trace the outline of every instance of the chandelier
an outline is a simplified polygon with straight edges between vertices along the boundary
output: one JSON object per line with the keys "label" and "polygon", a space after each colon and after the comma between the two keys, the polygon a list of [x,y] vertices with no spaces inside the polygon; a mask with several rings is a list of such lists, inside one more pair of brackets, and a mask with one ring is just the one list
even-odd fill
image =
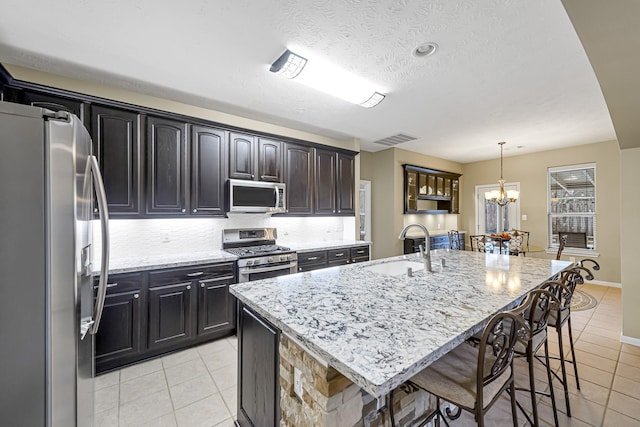
{"label": "chandelier", "polygon": [[506,142],[499,142],[501,152],[500,157],[500,179],[498,180],[499,184],[499,190],[494,190],[485,192],[485,200],[489,203],[496,204],[500,206],[504,206],[509,203],[517,201],[519,195],[519,191],[515,190],[511,190],[505,191],[504,186],[505,181],[503,178],[503,146]]}

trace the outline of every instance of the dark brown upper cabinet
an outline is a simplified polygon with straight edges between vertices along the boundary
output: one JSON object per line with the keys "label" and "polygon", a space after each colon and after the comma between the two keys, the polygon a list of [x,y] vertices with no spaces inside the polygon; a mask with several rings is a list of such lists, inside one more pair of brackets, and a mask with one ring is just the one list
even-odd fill
{"label": "dark brown upper cabinet", "polygon": [[141,116],[135,112],[100,106],[91,106],[91,135],[93,143],[93,150],[99,161],[105,188],[109,213],[114,216],[128,216],[140,214],[141,200],[141,121]]}
{"label": "dark brown upper cabinet", "polygon": [[355,156],[350,154],[337,153],[337,213],[343,215],[355,215],[354,189],[355,187]]}
{"label": "dark brown upper cabinet", "polygon": [[255,148],[256,138],[249,135],[231,132],[230,136],[229,147],[229,178],[253,180],[256,178],[255,171]]}
{"label": "dark brown upper cabinet", "polygon": [[282,143],[283,142],[260,138],[258,142],[258,150],[257,161],[258,163],[257,178],[261,181],[282,182]]}
{"label": "dark brown upper cabinet", "polygon": [[54,111],[66,111],[74,114],[82,120],[85,124],[88,121],[85,113],[87,105],[78,100],[33,91],[25,90],[22,94],[23,99],[21,103],[48,109]]}
{"label": "dark brown upper cabinet", "polygon": [[191,153],[191,214],[224,215],[224,185],[227,178],[226,163],[228,144],[228,132],[210,127],[192,125],[191,129],[189,146]]}
{"label": "dark brown upper cabinet", "polygon": [[337,156],[335,151],[316,149],[315,164],[315,212],[319,214],[336,214],[336,200]]}
{"label": "dark brown upper cabinet", "polygon": [[405,199],[404,213],[459,213],[459,180],[460,174],[436,170],[410,165],[404,165],[404,179]]}
{"label": "dark brown upper cabinet", "polygon": [[341,153],[329,150],[316,149],[315,192],[315,202],[314,211],[318,214],[341,215],[351,215],[355,214],[354,201],[355,169],[355,159],[353,155]]}
{"label": "dark brown upper cabinet", "polygon": [[147,214],[173,214],[182,215],[187,212],[188,201],[186,199],[188,194],[187,163],[186,123],[157,117],[149,116],[147,120]]}
{"label": "dark brown upper cabinet", "polygon": [[314,150],[312,147],[291,143],[285,143],[284,154],[285,172],[284,181],[286,185],[287,197],[287,212],[293,214],[313,214],[313,208],[314,170]]}

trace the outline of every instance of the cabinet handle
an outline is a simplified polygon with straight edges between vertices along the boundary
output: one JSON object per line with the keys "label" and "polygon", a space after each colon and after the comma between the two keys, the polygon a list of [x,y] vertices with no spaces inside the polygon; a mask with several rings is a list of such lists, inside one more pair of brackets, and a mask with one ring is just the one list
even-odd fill
{"label": "cabinet handle", "polygon": [[344,256],[344,253],[337,253],[336,252],[335,257],[340,257]]}
{"label": "cabinet handle", "polygon": [[193,209],[193,211],[191,212],[196,213],[197,211],[197,209]]}
{"label": "cabinet handle", "polygon": [[357,250],[356,253],[359,254],[363,254],[366,252],[363,250]]}
{"label": "cabinet handle", "polygon": [[306,259],[309,261],[317,260],[319,257],[315,256],[314,257],[310,257]]}
{"label": "cabinet handle", "polygon": [[187,210],[183,208],[181,211],[183,213],[187,212],[185,211]]}
{"label": "cabinet handle", "polygon": [[111,283],[109,284],[108,282],[107,287],[108,288],[112,288],[118,286],[118,283]]}
{"label": "cabinet handle", "polygon": [[140,298],[139,297],[139,293],[138,295],[137,293],[132,296],[136,299]]}
{"label": "cabinet handle", "polygon": [[186,288],[188,290],[192,289],[191,288],[191,285],[187,285]]}
{"label": "cabinet handle", "polygon": [[197,277],[202,275],[205,273],[202,271],[198,272],[192,273],[187,274],[188,277]]}

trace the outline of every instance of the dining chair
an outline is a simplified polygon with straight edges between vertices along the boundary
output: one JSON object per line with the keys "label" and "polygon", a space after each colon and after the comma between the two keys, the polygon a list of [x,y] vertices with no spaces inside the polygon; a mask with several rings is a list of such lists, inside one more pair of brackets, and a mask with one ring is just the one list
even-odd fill
{"label": "dining chair", "polygon": [[461,410],[466,410],[474,415],[477,425],[481,427],[485,425],[484,416],[506,390],[510,396],[513,426],[518,426],[513,362],[515,346],[520,338],[529,339],[530,331],[523,318],[523,314],[527,307],[523,304],[515,309],[499,313],[493,316],[485,327],[478,347],[463,343],[411,378],[406,384],[428,392],[436,397],[436,409],[426,415],[422,425],[435,418],[438,423],[441,419],[448,426],[448,422],[440,408],[440,401],[444,400],[454,405]]}
{"label": "dining chair", "polygon": [[509,245],[509,255],[519,255],[521,252],[524,256],[529,250],[529,238],[530,234],[528,231],[518,230],[513,229],[509,234],[511,238]]}
{"label": "dining chair", "polygon": [[556,256],[556,260],[560,260],[561,259],[561,255],[566,245],[567,239],[567,235],[565,234],[563,235],[559,235],[559,245],[558,250]]}
{"label": "dining chair", "polygon": [[487,237],[484,235],[470,235],[470,241],[471,249],[472,251],[485,252],[487,251]]}
{"label": "dining chair", "polygon": [[462,243],[459,232],[458,230],[449,230],[448,233],[449,245],[449,249],[456,250],[460,250],[462,247]]}

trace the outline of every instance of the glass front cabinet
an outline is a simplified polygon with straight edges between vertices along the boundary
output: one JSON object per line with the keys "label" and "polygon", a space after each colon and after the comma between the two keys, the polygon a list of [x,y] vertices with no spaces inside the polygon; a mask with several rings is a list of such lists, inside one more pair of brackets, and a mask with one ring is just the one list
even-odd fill
{"label": "glass front cabinet", "polygon": [[404,181],[405,195],[404,213],[451,213],[455,214],[459,213],[459,174],[420,167],[412,165],[404,165]]}

